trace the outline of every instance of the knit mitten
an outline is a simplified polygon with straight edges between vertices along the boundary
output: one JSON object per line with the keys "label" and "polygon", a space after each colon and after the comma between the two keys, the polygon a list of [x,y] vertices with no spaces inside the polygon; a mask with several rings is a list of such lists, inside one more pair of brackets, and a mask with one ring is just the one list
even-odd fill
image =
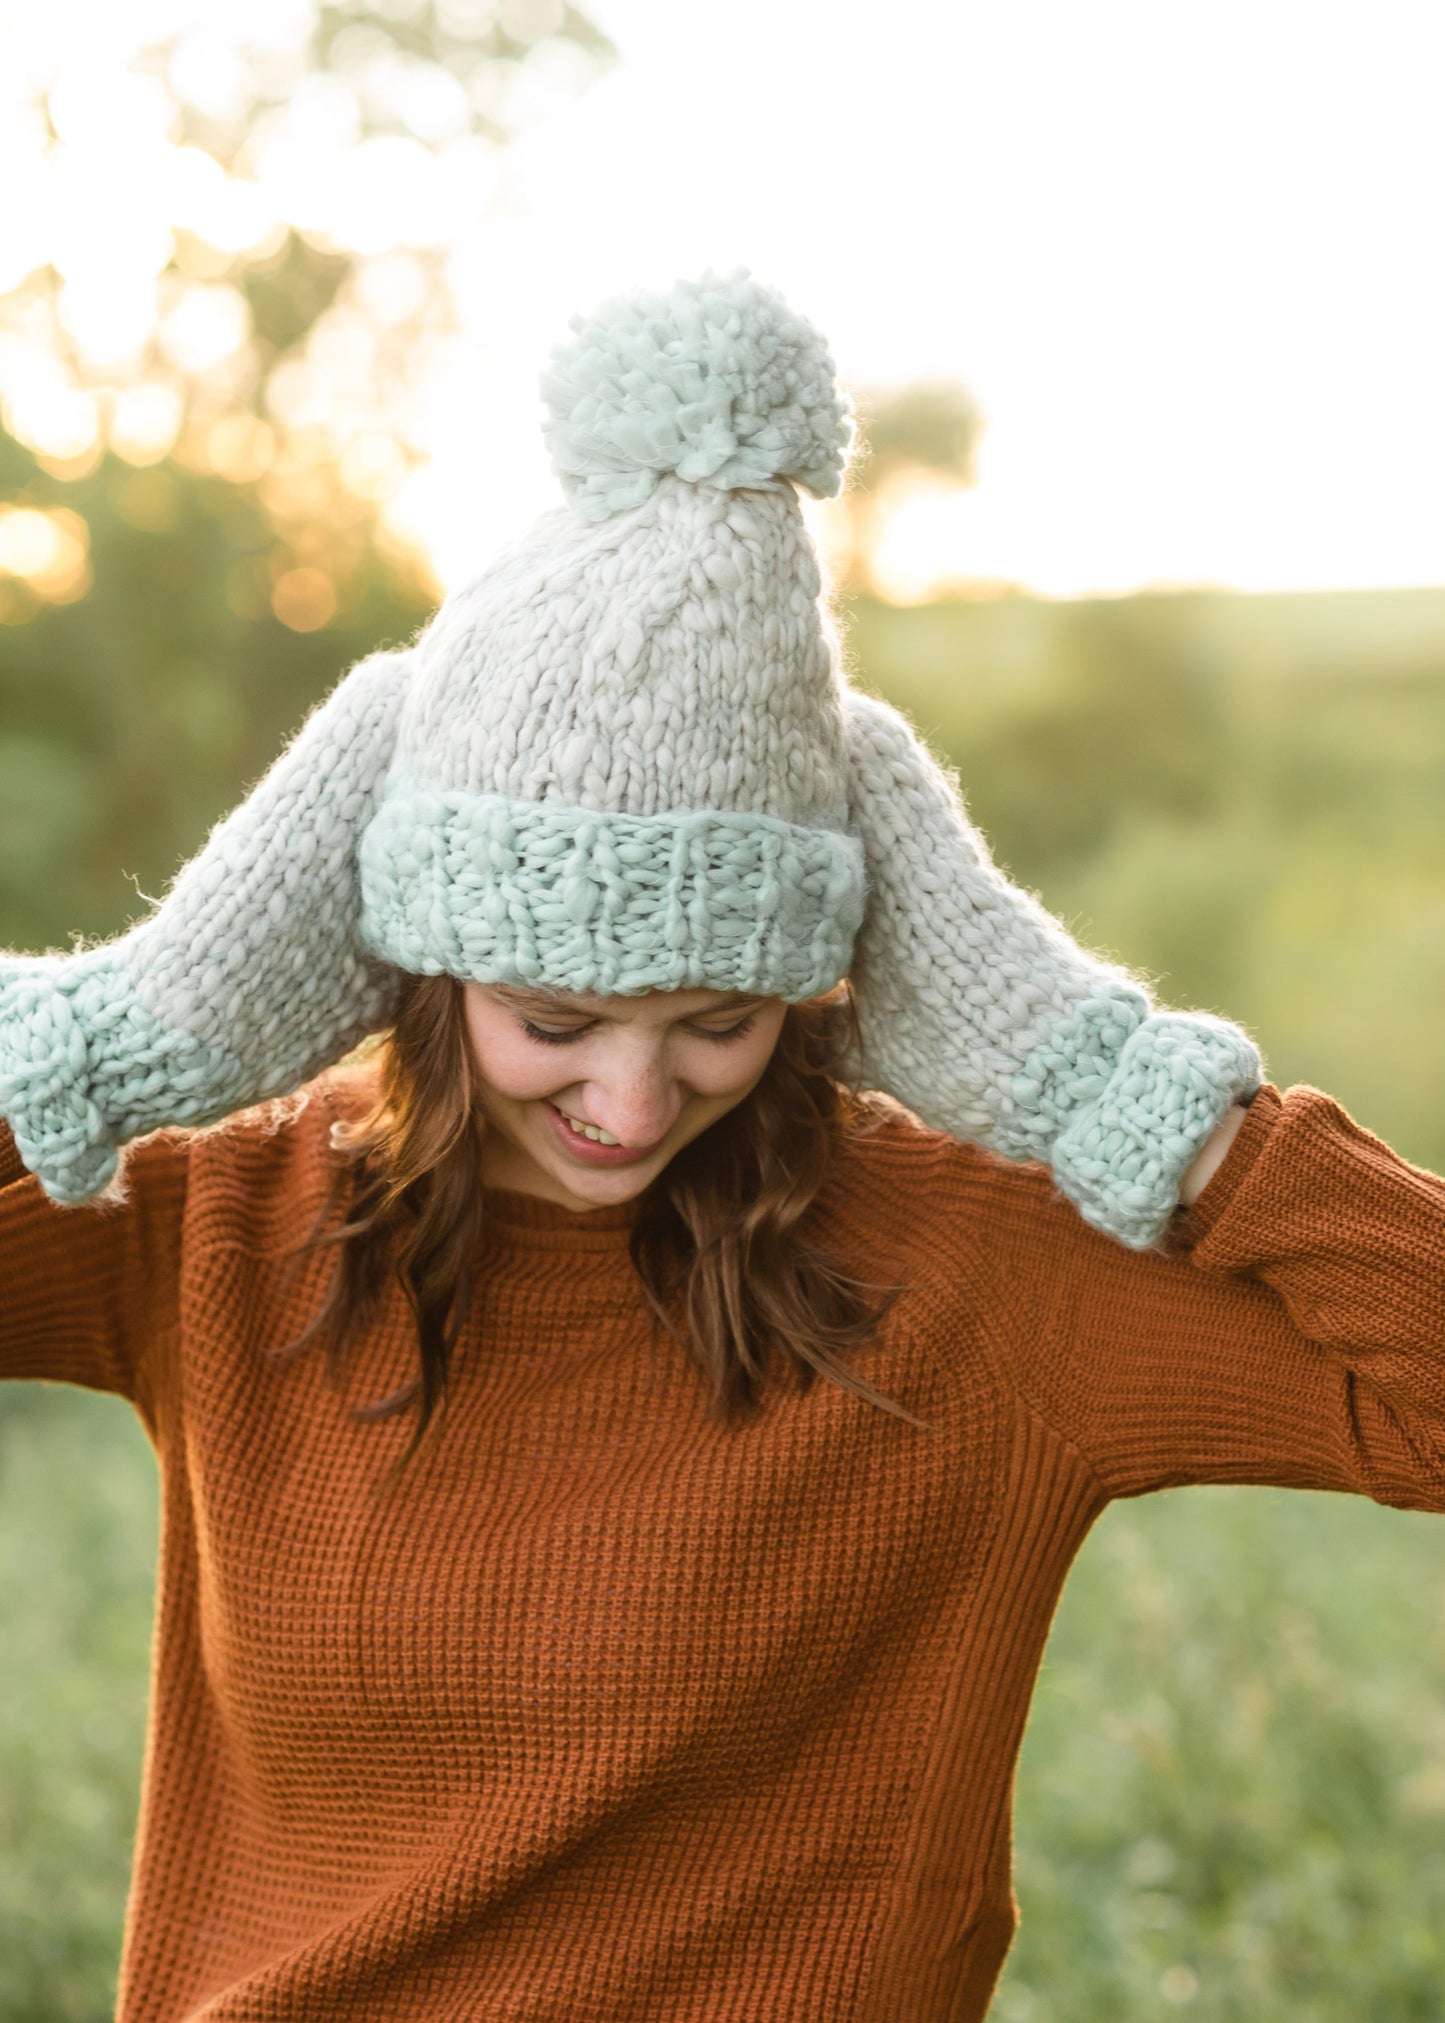
{"label": "knit mitten", "polygon": [[968,819],[956,778],[931,757],[899,710],[851,690],[846,696],[850,820],[864,843],[868,891],[851,974],[864,1046],[864,1080],[899,1100],[931,1127],[984,1145],[1010,1159],[1043,1161],[1086,1221],[1134,1249],[1150,1249],[1160,1238],[1179,1199],[1180,1181],[1232,1102],[1262,1082],[1260,1054],[1243,1030],[1212,1014],[1156,1010],[1146,988],[1126,971],[1083,950],[1033,896],[1013,886],[993,863],[986,843]]}
{"label": "knit mitten", "polygon": [[159,1127],[202,1124],[295,1088],[391,1019],[398,976],[360,943],[357,847],[392,755],[395,723],[412,661],[409,651],[376,653],[352,669],[313,714],[246,800],[218,825],[152,915],[115,940],[64,957],[0,955],[0,1115],[9,1123],[21,1158],[54,1201],[73,1205],[98,1194],[116,1172],[122,1144]]}

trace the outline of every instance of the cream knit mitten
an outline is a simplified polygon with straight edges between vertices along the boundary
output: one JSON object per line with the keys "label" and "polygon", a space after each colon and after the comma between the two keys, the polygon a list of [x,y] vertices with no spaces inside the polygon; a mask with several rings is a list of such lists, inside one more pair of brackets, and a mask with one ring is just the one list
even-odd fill
{"label": "cream knit mitten", "polygon": [[1259,1087],[1263,1069],[1256,1046],[1240,1028],[1212,1014],[1159,1011],[1136,978],[1081,949],[1037,900],[1005,879],[967,816],[957,781],[928,753],[901,712],[880,700],[849,691],[846,708],[851,823],[864,842],[868,890],[852,973],[865,1049],[865,1082],[892,1095],[932,1127],[984,1145],[1010,1159],[1043,1161],[1086,1220],[1133,1249],[1152,1248],[1179,1202],[1179,1183],[1235,1097]]}
{"label": "cream knit mitten", "polygon": [[246,801],[221,822],[152,915],[115,940],[65,957],[0,955],[0,1115],[10,1124],[20,1156],[55,1202],[73,1205],[100,1192],[116,1172],[121,1145],[162,1126],[202,1124],[294,1088],[390,1020],[397,979],[360,941],[357,847],[392,755],[395,723],[411,666],[409,651],[375,653],[355,666],[317,709]]}

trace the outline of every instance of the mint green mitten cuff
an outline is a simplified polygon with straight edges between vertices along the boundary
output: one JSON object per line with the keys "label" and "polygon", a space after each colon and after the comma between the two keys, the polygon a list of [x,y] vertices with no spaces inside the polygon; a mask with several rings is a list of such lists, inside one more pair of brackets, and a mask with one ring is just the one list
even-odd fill
{"label": "mint green mitten cuff", "polygon": [[1178,1203],[1182,1178],[1230,1106],[1264,1079],[1259,1051],[1244,1030],[1215,1015],[1160,1010],[1142,980],[1082,949],[1038,900],[1006,879],[968,818],[957,778],[934,758],[898,709],[851,690],[845,695],[851,824],[864,844],[868,890],[851,973],[863,1040],[865,1081],[893,1096],[930,1125],[1014,1159],[1043,1161],[1085,1220],[1133,1249],[1156,1245]]}
{"label": "mint green mitten cuff", "polygon": [[360,939],[359,836],[373,814],[394,747],[395,725],[411,667],[409,651],[375,654],[352,669],[318,708],[247,799],[218,825],[151,916],[114,940],[66,957],[0,955],[0,1113],[10,1125],[21,1158],[54,1201],[73,1205],[102,1192],[115,1174],[123,1144],[160,1127],[203,1124],[295,1088],[391,1020],[398,978]]}

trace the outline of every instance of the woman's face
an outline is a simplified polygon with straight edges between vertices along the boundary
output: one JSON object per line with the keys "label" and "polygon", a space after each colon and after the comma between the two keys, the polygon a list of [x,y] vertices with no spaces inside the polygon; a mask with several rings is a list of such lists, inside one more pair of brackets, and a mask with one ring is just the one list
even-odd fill
{"label": "woman's face", "polygon": [[[639,1195],[683,1146],[744,1099],[761,1077],[779,1036],[787,1006],[779,999],[699,989],[607,997],[537,992],[509,984],[464,984],[466,1025],[483,1084],[483,1183],[533,1194],[579,1209],[619,1203]],[[589,1139],[566,1120],[600,1129],[615,1145]]]}

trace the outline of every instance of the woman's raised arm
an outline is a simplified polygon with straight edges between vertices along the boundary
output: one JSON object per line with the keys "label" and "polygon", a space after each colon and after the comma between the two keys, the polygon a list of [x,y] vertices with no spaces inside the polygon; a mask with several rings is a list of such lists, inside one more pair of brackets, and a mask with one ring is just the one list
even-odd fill
{"label": "woman's raised arm", "polygon": [[410,676],[412,654],[400,649],[370,654],[339,681],[245,800],[218,824],[152,913],[118,937],[68,955],[0,952],[0,1107],[27,1164],[56,1203],[73,1207],[99,1197],[116,1171],[122,1147],[162,1128],[200,1126],[297,1087],[391,1021],[397,974],[362,939],[358,847],[392,757],[396,719]]}
{"label": "woman's raised arm", "polygon": [[1036,896],[1010,881],[969,816],[957,774],[932,753],[900,710],[876,697],[844,689],[850,817],[863,843],[868,894],[851,970],[867,1085],[889,1093],[933,1128],[1021,1161],[1042,1161],[1085,1220],[1133,1249],[1150,1250],[1168,1225],[1184,1177],[1234,1102],[1265,1079],[1259,1050],[1244,1029],[1211,1013],[1160,1008],[1146,979],[1084,948]]}
{"label": "woman's raised arm", "polygon": [[1192,1207],[1179,1211],[1160,1251],[1136,1253],[1096,1233],[1058,1198],[1022,1214],[1024,1177],[1005,1176],[990,1250],[1033,1313],[1018,1330],[1015,1378],[1040,1416],[1075,1446],[1110,1496],[1129,1496],[1172,1485],[1211,1482],[1261,1483],[1359,1492],[1388,1505],[1445,1512],[1445,1179],[1404,1160],[1360,1125],[1330,1096],[1305,1085],[1281,1093],[1266,1082],[1251,1104],[1225,1157]]}
{"label": "woman's raised arm", "polygon": [[41,1378],[117,1393],[133,1401],[148,1426],[154,1427],[150,1384],[154,1363],[177,1319],[182,1228],[188,1175],[189,1132],[165,1131],[131,1145],[112,1193],[83,1206],[59,1207],[21,1163],[9,1126],[0,1118],[0,1378]]}

